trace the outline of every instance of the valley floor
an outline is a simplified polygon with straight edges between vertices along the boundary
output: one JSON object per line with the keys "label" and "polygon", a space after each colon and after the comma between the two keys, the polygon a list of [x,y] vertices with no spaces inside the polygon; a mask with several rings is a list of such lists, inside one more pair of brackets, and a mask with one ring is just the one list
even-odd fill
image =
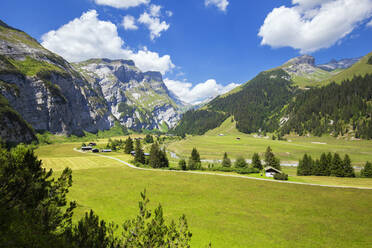
{"label": "valley floor", "polygon": [[[81,143],[66,143],[39,147],[37,151],[46,168],[53,168],[57,175],[66,166],[73,169],[73,186],[68,198],[78,201],[77,217],[82,216],[84,212],[92,209],[108,221],[114,221],[120,225],[124,220],[134,216],[137,211],[139,193],[147,188],[153,208],[160,202],[163,206],[167,219],[177,219],[183,212],[187,216],[193,235],[192,247],[205,247],[211,240],[213,247],[372,247],[372,239],[370,233],[372,218],[370,211],[372,204],[372,190],[329,188],[278,183],[265,181],[247,180],[243,178],[235,178],[178,173],[170,173],[166,171],[141,171],[124,166],[119,162],[111,159],[72,151]],[[113,153],[109,155],[130,162],[130,156],[119,153]],[[326,180],[337,180],[329,178]]]}

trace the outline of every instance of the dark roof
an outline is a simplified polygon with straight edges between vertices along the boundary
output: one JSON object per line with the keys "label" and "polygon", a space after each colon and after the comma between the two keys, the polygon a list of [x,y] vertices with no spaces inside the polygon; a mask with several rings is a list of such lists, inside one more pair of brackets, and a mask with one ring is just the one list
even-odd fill
{"label": "dark roof", "polygon": [[268,166],[270,167],[265,167],[265,172],[270,172],[283,173],[281,171],[275,168]]}

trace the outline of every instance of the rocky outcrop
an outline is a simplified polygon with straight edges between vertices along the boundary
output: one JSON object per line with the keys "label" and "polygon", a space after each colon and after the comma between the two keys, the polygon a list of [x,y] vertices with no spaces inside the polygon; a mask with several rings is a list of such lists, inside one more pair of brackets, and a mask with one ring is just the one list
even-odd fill
{"label": "rocky outcrop", "polygon": [[[45,49],[35,40],[23,32],[12,28],[3,23],[0,23],[0,76],[1,84],[0,91],[1,95],[5,97],[12,108],[21,115],[24,120],[28,123],[36,130],[49,131],[53,133],[83,135],[84,131],[93,132],[103,129],[109,129],[113,124],[114,118],[110,116],[110,113],[104,100],[99,96],[85,79],[71,67],[67,61]],[[8,138],[2,135],[3,138]]]}
{"label": "rocky outcrop", "polygon": [[141,72],[135,65],[133,61],[124,60],[92,59],[84,62],[74,64],[74,67],[89,81],[91,85],[105,100],[111,113],[124,125],[128,128],[139,130],[144,129],[164,129],[175,126],[180,117],[179,109],[163,81],[161,73],[157,72]]}
{"label": "rocky outcrop", "polygon": [[345,69],[349,68],[362,59],[362,57],[358,57],[360,58],[345,59],[337,60],[334,59],[329,62],[329,63],[318,65],[317,67],[327,71],[333,71],[337,69]]}

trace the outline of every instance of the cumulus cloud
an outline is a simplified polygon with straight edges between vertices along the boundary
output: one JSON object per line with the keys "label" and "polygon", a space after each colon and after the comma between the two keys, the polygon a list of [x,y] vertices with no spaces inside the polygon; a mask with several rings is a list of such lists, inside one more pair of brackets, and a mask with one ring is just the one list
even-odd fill
{"label": "cumulus cloud", "polygon": [[156,38],[160,37],[162,32],[168,30],[170,26],[169,24],[164,21],[160,21],[161,10],[161,6],[157,5],[151,5],[148,12],[146,11],[139,17],[138,22],[145,25],[150,31],[150,37],[152,41]]}
{"label": "cumulus cloud", "polygon": [[227,9],[228,4],[229,6],[229,1],[227,0],[205,0],[205,6],[213,5],[215,6],[222,11],[224,11],[224,13]]}
{"label": "cumulus cloud", "polygon": [[116,8],[120,8],[127,9],[131,7],[136,7],[142,4],[149,4],[150,2],[150,0],[95,0],[95,3],[99,5],[103,5],[110,6]]}
{"label": "cumulus cloud", "polygon": [[367,27],[372,27],[372,20],[367,23]]}
{"label": "cumulus cloud", "polygon": [[215,79],[210,79],[202,83],[197,84],[193,87],[192,83],[174,80],[166,78],[164,82],[170,91],[171,91],[184,102],[192,104],[198,104],[222,94],[226,93],[239,85],[234,83],[224,86],[217,83]]}
{"label": "cumulus cloud", "polygon": [[136,51],[124,46],[124,42],[118,34],[116,25],[108,21],[99,20],[98,14],[94,9],[85,13],[81,16],[64,25],[57,30],[53,30],[47,33],[42,36],[42,45],[46,48],[62,56],[70,62],[76,62],[94,58],[127,59],[132,59],[141,70],[146,71],[159,71],[163,74],[175,67],[169,55],[160,56],[158,53],[150,51],[146,48]]}
{"label": "cumulus cloud", "polygon": [[289,7],[283,6],[274,9],[269,13],[260,29],[258,36],[262,37],[261,45],[268,45],[275,48],[282,47],[291,47],[295,49],[299,49],[301,53],[313,52],[323,48],[327,48],[333,45],[348,35],[364,21],[372,16],[372,0],[292,0],[293,6]]}
{"label": "cumulus cloud", "polygon": [[137,24],[136,26],[136,21],[134,17],[130,15],[126,15],[128,16],[124,16],[122,24],[125,30],[137,30],[138,28]]}

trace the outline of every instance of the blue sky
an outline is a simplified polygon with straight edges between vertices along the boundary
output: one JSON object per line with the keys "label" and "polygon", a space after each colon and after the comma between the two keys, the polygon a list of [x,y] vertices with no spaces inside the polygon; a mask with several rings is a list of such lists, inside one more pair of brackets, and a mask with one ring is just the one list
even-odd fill
{"label": "blue sky", "polygon": [[[232,0],[66,0],[62,1],[32,0],[3,0],[0,10],[0,18],[10,25],[23,30],[38,40],[49,49],[63,56],[70,61],[76,61],[93,57],[100,57],[133,59],[142,70],[158,70],[163,72],[167,86],[186,101],[195,103],[224,92],[249,80],[261,71],[278,66],[293,57],[306,53],[314,55],[318,63],[325,63],[332,59],[359,57],[371,52],[372,30],[372,0],[298,0],[286,1],[268,0],[254,1]],[[127,20],[124,28],[123,22],[125,15]]]}

